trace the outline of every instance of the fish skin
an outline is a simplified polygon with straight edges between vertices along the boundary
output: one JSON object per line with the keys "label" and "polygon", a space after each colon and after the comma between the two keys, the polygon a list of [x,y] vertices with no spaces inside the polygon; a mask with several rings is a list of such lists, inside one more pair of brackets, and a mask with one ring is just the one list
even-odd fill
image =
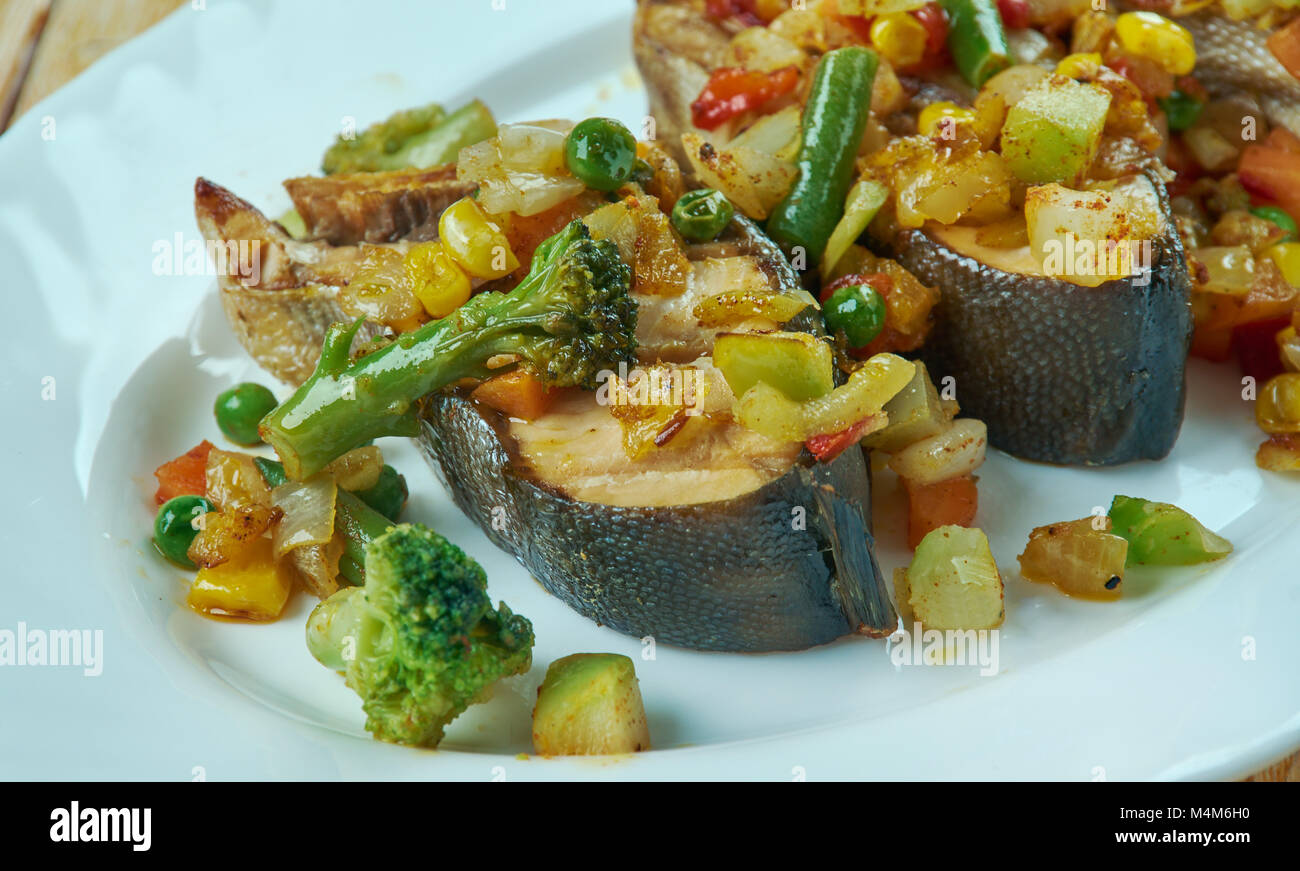
{"label": "fish skin", "polygon": [[[1160,459],[1170,452],[1181,426],[1185,397],[1184,369],[1191,336],[1190,284],[1182,244],[1171,219],[1162,235],[1152,242],[1154,261],[1149,285],[1144,287],[1122,278],[1089,288],[1056,279],[1005,273],[950,250],[921,230],[906,230],[895,240],[895,257],[924,283],[941,289],[933,330],[918,353],[937,379],[953,376],[963,412],[987,423],[990,444],[1021,458],[1069,465],[1112,465],[1139,459]],[[1163,213],[1169,218],[1169,203],[1163,184],[1155,184]]]}
{"label": "fish skin", "polygon": [[1239,92],[1255,93],[1270,122],[1286,126],[1294,135],[1300,135],[1300,80],[1290,74],[1273,55],[1265,43],[1271,32],[1263,30],[1246,21],[1235,21],[1225,16],[1202,11],[1176,20],[1193,35],[1197,53],[1195,77],[1215,97],[1224,97]]}
{"label": "fish skin", "polygon": [[[831,463],[817,463],[805,455],[789,473],[748,494],[720,502],[673,507],[623,507],[576,501],[533,478],[510,458],[510,437],[475,404],[460,394],[442,393],[429,398],[419,445],[457,504],[495,544],[513,555],[546,589],[585,616],[630,636],[699,650],[745,652],[796,650],[823,644],[853,632],[882,636],[894,631],[897,618],[874,557],[870,529],[870,470],[862,449],[848,449]],[[805,529],[791,522],[803,508]]]}

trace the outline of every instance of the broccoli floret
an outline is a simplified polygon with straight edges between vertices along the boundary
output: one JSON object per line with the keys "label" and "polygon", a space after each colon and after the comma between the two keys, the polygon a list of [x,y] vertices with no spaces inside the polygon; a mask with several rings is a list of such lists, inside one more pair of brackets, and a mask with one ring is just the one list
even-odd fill
{"label": "broccoli floret", "polygon": [[292,396],[260,422],[261,436],[276,449],[290,478],[298,480],[314,474],[338,456],[374,437],[415,436],[419,431],[417,399],[466,377],[484,378],[506,370],[486,368],[488,359],[513,354],[548,386],[596,388],[598,373],[634,356],[637,306],[629,294],[631,275],[613,242],[592,240],[584,223],[576,220],[537,247],[529,273],[510,293],[480,292],[447,317],[430,322],[350,364],[349,351],[360,320],[349,326],[336,324],[328,332],[316,371]]}
{"label": "broccoli floret", "polygon": [[400,170],[411,168],[422,169],[454,162],[461,149],[495,136],[497,128],[491,113],[481,101],[475,100],[449,114],[436,104],[398,112],[350,139],[340,136],[323,157],[322,168],[325,174]]}
{"label": "broccoli floret", "polygon": [[347,685],[362,698],[367,730],[382,741],[432,747],[441,742],[445,727],[471,704],[482,700],[497,680],[529,670],[534,637],[531,622],[502,603],[494,611],[486,592],[486,576],[478,563],[434,531],[419,525],[401,524],[369,544],[365,552],[366,586],[345,588],[324,601],[312,612],[307,629],[308,647],[320,663],[345,673]]}

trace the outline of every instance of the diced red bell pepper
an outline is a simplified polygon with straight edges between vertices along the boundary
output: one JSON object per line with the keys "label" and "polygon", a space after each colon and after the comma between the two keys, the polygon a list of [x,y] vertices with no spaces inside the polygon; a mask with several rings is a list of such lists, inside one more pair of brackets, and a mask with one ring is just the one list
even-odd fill
{"label": "diced red bell pepper", "polygon": [[914,69],[932,69],[944,66],[947,58],[947,40],[949,27],[946,13],[938,3],[931,2],[911,13],[927,30],[927,44],[922,60]]}
{"label": "diced red bell pepper", "polygon": [[182,495],[204,495],[206,488],[206,479],[205,475],[208,454],[215,446],[205,440],[184,454],[159,466],[154,473],[159,483],[155,496],[155,503],[160,505],[172,498]]}
{"label": "diced red bell pepper", "polygon": [[997,7],[1004,26],[1009,29],[1021,29],[1029,26],[1030,20],[1030,6],[1026,0],[997,0]]}
{"label": "diced red bell pepper", "polygon": [[750,110],[757,109],[768,101],[793,91],[799,80],[799,69],[793,65],[765,73],[734,67],[724,67],[714,71],[698,98],[691,104],[692,120],[696,127],[712,131],[731,118]]}
{"label": "diced red bell pepper", "polygon": [[1232,330],[1232,344],[1244,375],[1253,377],[1258,385],[1263,385],[1267,380],[1284,371],[1276,338],[1277,333],[1290,325],[1292,319],[1288,315],[1239,325]]}
{"label": "diced red bell pepper", "polygon": [[926,534],[942,526],[953,525],[968,527],[973,523],[978,507],[978,494],[975,477],[969,474],[931,484],[919,484],[903,479],[908,498],[908,547],[915,549]]}
{"label": "diced red bell pepper", "polygon": [[877,415],[872,415],[839,432],[814,436],[808,439],[805,444],[807,448],[819,462],[828,462],[834,459],[848,447],[860,440],[869,427],[876,423]]}
{"label": "diced red bell pepper", "polygon": [[1300,215],[1300,154],[1263,145],[1251,145],[1244,150],[1238,168],[1240,181],[1247,191],[1273,200],[1287,212],[1294,215]]}

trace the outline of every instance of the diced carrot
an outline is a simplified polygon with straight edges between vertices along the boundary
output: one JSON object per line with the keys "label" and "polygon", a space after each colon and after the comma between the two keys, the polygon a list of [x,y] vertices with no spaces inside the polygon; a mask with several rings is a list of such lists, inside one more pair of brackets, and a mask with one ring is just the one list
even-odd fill
{"label": "diced carrot", "polygon": [[916,548],[925,535],[941,526],[954,525],[969,527],[974,521],[978,505],[977,479],[970,474],[931,484],[916,484],[903,478],[909,501],[908,528],[908,544],[910,548]]}
{"label": "diced carrot", "polygon": [[1238,173],[1242,184],[1248,192],[1270,198],[1290,214],[1300,215],[1300,154],[1263,145],[1251,145],[1244,150],[1239,165]]}
{"label": "diced carrot", "polygon": [[507,278],[510,282],[521,278],[529,271],[534,251],[540,243],[561,230],[573,220],[583,217],[603,203],[603,199],[597,199],[594,194],[584,193],[571,198],[534,215],[527,216],[511,215],[505,232],[511,248],[520,263],[519,268]]}
{"label": "diced carrot", "polygon": [[1263,142],[1266,146],[1294,153],[1300,153],[1300,138],[1282,126],[1274,126]]}
{"label": "diced carrot", "polygon": [[159,505],[179,495],[204,495],[206,486],[205,472],[208,454],[214,447],[209,441],[205,440],[184,454],[159,466],[154,473],[159,483],[155,496],[155,502]]}
{"label": "diced carrot", "polygon": [[1267,41],[1267,46],[1280,63],[1295,77],[1300,78],[1300,19],[1295,19],[1291,23],[1275,32]]}
{"label": "diced carrot", "polygon": [[513,417],[529,420],[533,420],[543,415],[554,401],[557,391],[545,388],[536,376],[522,369],[515,370],[492,378],[479,385],[471,394],[473,399]]}

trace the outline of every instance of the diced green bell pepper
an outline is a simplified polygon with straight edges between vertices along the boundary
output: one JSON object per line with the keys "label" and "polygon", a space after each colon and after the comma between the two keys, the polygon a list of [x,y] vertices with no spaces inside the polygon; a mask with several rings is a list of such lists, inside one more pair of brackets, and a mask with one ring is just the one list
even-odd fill
{"label": "diced green bell pepper", "polygon": [[828,345],[810,334],[798,332],[777,332],[773,333],[729,333],[720,335],[715,342],[713,356],[715,362],[737,399],[760,381],[778,389],[793,401],[805,401],[827,395],[834,387],[832,354]]}
{"label": "diced green bell pepper", "polygon": [[1031,90],[1009,110],[1001,134],[1002,155],[1012,173],[1024,183],[1040,185],[1053,182],[1074,188],[1083,179],[1097,153],[1111,98],[1105,89],[1095,84],[1078,82],[1061,76],[1052,76]]}
{"label": "diced green bell pepper", "polygon": [[1233,550],[1231,542],[1206,528],[1190,514],[1174,505],[1120,495],[1116,495],[1109,511],[1114,533],[1129,541],[1128,563],[1156,565],[1191,565],[1221,559]]}

